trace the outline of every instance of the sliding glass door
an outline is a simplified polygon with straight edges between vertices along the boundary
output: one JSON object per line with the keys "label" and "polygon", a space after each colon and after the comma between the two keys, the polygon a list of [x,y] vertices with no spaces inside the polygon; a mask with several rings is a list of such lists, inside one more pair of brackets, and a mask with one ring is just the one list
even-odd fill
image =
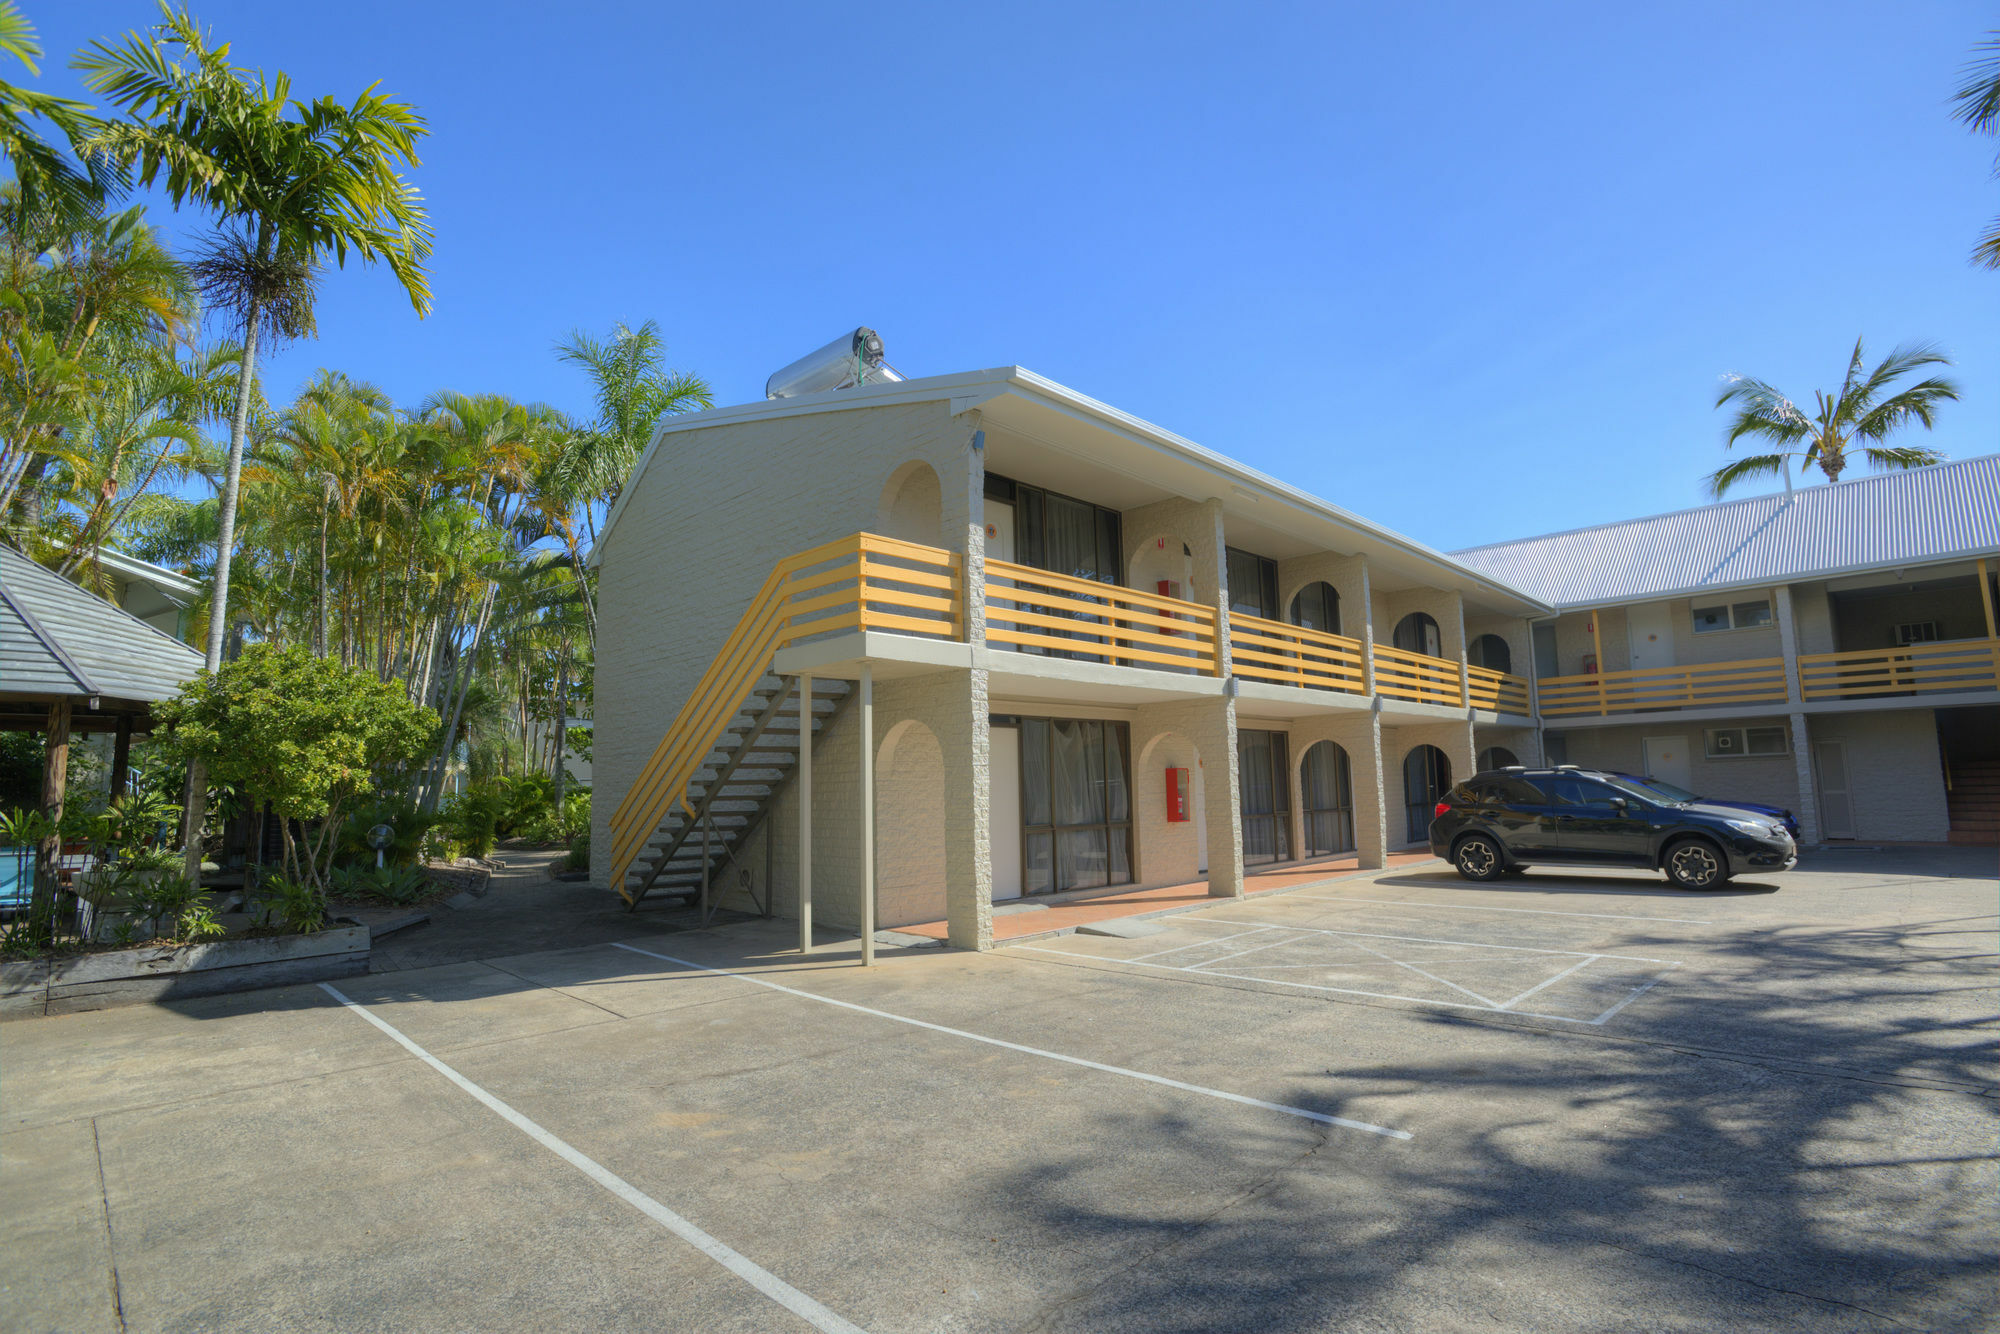
{"label": "sliding glass door", "polygon": [[1024,718],[1020,720],[1023,886],[1029,895],[1131,883],[1131,807],[1128,766],[1128,732],[1126,723],[1088,720]]}
{"label": "sliding glass door", "polygon": [[1289,820],[1290,793],[1287,735],[1282,732],[1238,729],[1240,799],[1243,831],[1243,859],[1246,864],[1291,860]]}

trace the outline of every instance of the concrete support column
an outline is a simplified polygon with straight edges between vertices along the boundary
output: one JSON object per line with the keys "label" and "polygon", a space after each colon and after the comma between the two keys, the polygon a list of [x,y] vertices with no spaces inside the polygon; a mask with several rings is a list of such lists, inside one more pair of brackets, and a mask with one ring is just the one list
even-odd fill
{"label": "concrete support column", "polygon": [[[1193,817],[1204,821],[1207,847],[1209,894],[1214,897],[1239,898],[1243,892],[1240,776],[1237,763],[1235,698],[1227,697],[1143,706],[1133,727],[1135,752],[1160,732],[1174,732],[1192,744],[1201,762],[1203,809]],[[1156,800],[1155,774],[1150,769],[1134,776],[1142,791],[1134,795],[1136,801]],[[1146,848],[1139,853],[1142,868],[1148,864]],[[1144,830],[1145,821],[1135,819],[1135,827]]]}
{"label": "concrete support column", "polygon": [[1778,626],[1788,700],[1795,705],[1801,702],[1801,685],[1798,668],[1799,655],[1794,608],[1789,585],[1778,585],[1774,595],[1774,610]]}
{"label": "concrete support column", "polygon": [[948,943],[955,948],[984,950],[992,948],[992,911],[990,729],[988,671],[978,668],[955,679],[964,683],[964,695],[951,701],[950,716],[939,730],[946,792],[954,795],[945,803],[946,908]]}
{"label": "concrete support column", "polygon": [[859,923],[863,966],[873,966],[876,929],[875,840],[875,739],[872,666],[865,662],[861,665],[858,685],[859,793]]}
{"label": "concrete support column", "polygon": [[1795,812],[1799,821],[1799,842],[1803,845],[1816,845],[1823,841],[1817,802],[1817,794],[1808,717],[1802,711],[1794,711],[1789,716],[1793,755],[1796,768],[1800,804]]}
{"label": "concrete support column", "polygon": [[[797,847],[798,867],[797,873],[800,950],[802,954],[812,952],[812,841],[814,806],[812,779],[814,736],[812,721],[813,679],[809,672],[799,676],[797,685],[801,710],[799,763],[794,790],[798,820]],[[775,835],[767,831],[767,840]]]}
{"label": "concrete support column", "polygon": [[[985,594],[986,524],[984,498],[985,431],[973,429],[968,445],[967,494],[968,519],[963,544],[963,638],[970,644],[984,646],[986,637]],[[976,410],[967,414],[976,429],[979,414]]]}

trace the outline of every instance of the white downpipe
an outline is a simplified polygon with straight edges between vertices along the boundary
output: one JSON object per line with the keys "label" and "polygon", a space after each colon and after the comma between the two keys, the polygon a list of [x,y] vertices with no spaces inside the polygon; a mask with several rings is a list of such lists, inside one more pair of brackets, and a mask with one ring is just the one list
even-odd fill
{"label": "white downpipe", "polygon": [[800,952],[808,955],[812,950],[812,835],[813,813],[812,764],[813,745],[812,676],[808,671],[797,678],[798,697],[801,714],[797,794],[799,814],[798,845],[798,909],[800,932]]}
{"label": "white downpipe", "polygon": [[862,963],[865,968],[873,965],[876,906],[875,885],[875,773],[873,735],[872,667],[864,661],[860,669],[859,685],[860,817],[860,907]]}

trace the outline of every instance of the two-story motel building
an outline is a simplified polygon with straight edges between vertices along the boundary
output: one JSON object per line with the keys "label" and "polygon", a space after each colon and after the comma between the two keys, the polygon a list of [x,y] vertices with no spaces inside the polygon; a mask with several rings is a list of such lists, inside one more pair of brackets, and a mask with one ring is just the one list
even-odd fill
{"label": "two-story motel building", "polygon": [[1988,807],[1955,799],[2000,770],[2000,714],[1990,553],[2000,552],[2000,456],[1446,556],[1018,366],[787,397],[664,420],[601,535],[592,866],[625,896],[684,892],[849,930],[943,921],[954,946],[989,948],[995,904],[1192,883],[1231,897],[1263,869],[1343,858],[1366,869],[1424,843],[1434,803],[1453,780],[1501,763],[1571,762],[1654,772],[1692,787],[1797,809],[1806,840],[1991,838]]}

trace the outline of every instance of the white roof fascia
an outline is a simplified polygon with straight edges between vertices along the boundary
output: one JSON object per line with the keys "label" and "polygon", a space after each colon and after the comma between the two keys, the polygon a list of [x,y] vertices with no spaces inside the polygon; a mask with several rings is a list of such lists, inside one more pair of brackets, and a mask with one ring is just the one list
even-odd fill
{"label": "white roof fascia", "polygon": [[589,558],[592,565],[644,471],[666,435],[731,422],[948,399],[955,416],[1009,392],[1025,393],[1096,426],[1108,426],[1137,441],[1178,454],[1234,484],[1340,524],[1422,562],[1451,572],[1466,582],[1540,613],[1554,611],[1548,604],[1462,564],[1451,557],[1186,438],[1016,365],[746,404],[663,418],[593,547]]}
{"label": "white roof fascia", "polygon": [[108,547],[99,549],[98,559],[101,564],[118,574],[132,580],[142,581],[156,586],[173,601],[179,598],[194,599],[201,593],[201,584],[179,573]]}

